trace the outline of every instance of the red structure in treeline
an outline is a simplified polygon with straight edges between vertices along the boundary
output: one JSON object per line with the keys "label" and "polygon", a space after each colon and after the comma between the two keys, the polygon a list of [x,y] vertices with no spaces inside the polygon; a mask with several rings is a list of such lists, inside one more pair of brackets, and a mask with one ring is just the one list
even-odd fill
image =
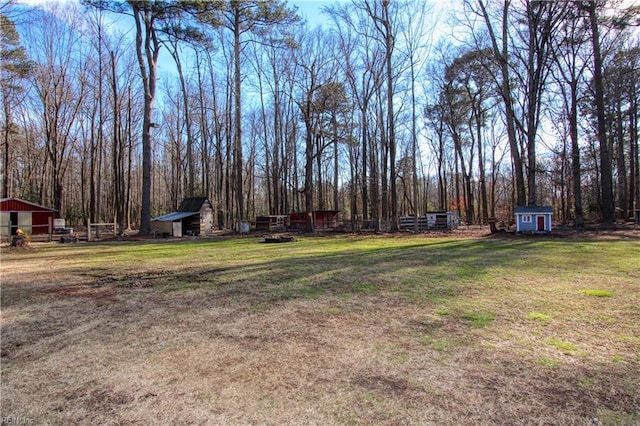
{"label": "red structure in treeline", "polygon": [[18,228],[29,234],[48,234],[57,210],[49,208],[24,200],[16,198],[4,198],[0,200],[0,235],[7,236],[12,235],[16,235]]}
{"label": "red structure in treeline", "polygon": [[[307,230],[307,219],[309,215],[305,212],[299,212],[283,215],[257,216],[255,224],[256,230],[269,231],[302,230]],[[340,211],[334,210],[317,210],[310,213],[314,230],[333,229],[339,226],[338,217]]]}
{"label": "red structure in treeline", "polygon": [[[332,229],[338,227],[338,215],[341,211],[331,210],[316,210],[311,213],[312,217],[313,229]],[[289,229],[305,229],[306,227],[308,214],[305,211],[300,213],[289,213]]]}

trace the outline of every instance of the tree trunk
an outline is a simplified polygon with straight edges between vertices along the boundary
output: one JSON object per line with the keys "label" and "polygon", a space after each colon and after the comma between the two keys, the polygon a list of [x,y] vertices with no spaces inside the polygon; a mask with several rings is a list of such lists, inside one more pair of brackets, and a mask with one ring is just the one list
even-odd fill
{"label": "tree trunk", "polygon": [[389,218],[389,187],[388,172],[389,170],[388,165],[389,147],[387,127],[385,125],[382,106],[378,106],[378,114],[380,138],[380,149],[379,147],[380,155],[379,162],[380,184],[381,196],[380,194],[381,219],[387,221]]}
{"label": "tree trunk", "polygon": [[638,115],[637,100],[635,96],[635,81],[632,86],[633,87],[629,112],[629,161],[630,165],[629,176],[629,205],[628,210],[633,214],[635,214],[635,209],[640,209],[640,170],[638,162]]}
{"label": "tree trunk", "polygon": [[2,190],[2,198],[7,198],[10,194],[10,184],[12,169],[10,158],[10,133],[12,121],[11,118],[11,113],[9,103],[7,96],[4,92],[4,86],[2,97],[3,101],[4,121],[5,124],[3,128],[3,144],[4,148],[3,157],[3,169],[4,167]]}
{"label": "tree trunk", "polygon": [[[136,26],[136,52],[143,82],[144,98],[142,138],[142,191],[139,235],[147,235],[151,234],[151,204],[152,168],[152,139],[151,132],[156,86],[156,69],[160,46],[154,26],[155,17],[151,9],[143,4],[130,0]],[[144,38],[142,26],[144,22]]]}
{"label": "tree trunk", "polygon": [[368,128],[367,111],[368,107],[367,102],[364,102],[360,112],[361,118],[362,162],[362,171],[361,175],[362,185],[362,215],[363,221],[368,221],[369,217],[369,211],[368,207],[369,203],[368,186],[368,182],[369,178],[367,165],[369,158],[367,150],[368,144],[368,140],[367,136],[368,132]]}
{"label": "tree trunk", "polygon": [[305,118],[306,132],[305,139],[306,143],[305,156],[305,169],[304,188],[306,220],[306,232],[313,232],[313,227],[312,215],[313,209],[313,190],[312,192],[313,184],[312,182],[313,178],[313,154],[314,148],[313,133],[310,116]]}
{"label": "tree trunk", "polygon": [[508,11],[511,0],[504,0],[502,26],[502,47],[499,47],[497,39],[487,11],[485,5],[482,0],[478,0],[479,5],[492,42],[494,55],[499,63],[501,72],[502,83],[500,89],[501,96],[505,105],[507,133],[514,170],[515,180],[516,203],[519,207],[526,205],[526,196],[523,161],[520,153],[516,131],[516,120],[513,103],[511,84],[511,79],[508,60],[509,56],[508,47],[509,38],[508,33]]}
{"label": "tree trunk", "polygon": [[337,119],[334,112],[332,115],[333,146],[334,166],[333,175],[333,210],[340,210],[339,203],[339,169],[338,130],[338,126]]}
{"label": "tree trunk", "polygon": [[191,118],[189,108],[189,99],[188,92],[181,61],[179,54],[178,41],[174,40],[172,43],[172,51],[170,52],[175,62],[178,73],[183,101],[183,110],[185,123],[186,137],[186,160],[187,166],[186,183],[186,196],[191,197],[195,196],[195,164],[193,148],[193,139],[191,123]]}
{"label": "tree trunk", "polygon": [[233,31],[234,35],[234,99],[235,97],[234,108],[235,113],[234,122],[235,126],[234,131],[234,154],[235,184],[236,201],[238,220],[245,220],[243,193],[243,166],[241,108],[241,92],[240,45],[240,35],[241,31],[240,24],[240,14],[239,5],[234,3],[234,27]]}
{"label": "tree trunk", "polygon": [[396,181],[397,177],[396,166],[396,150],[394,108],[393,102],[394,88],[392,61],[392,55],[394,47],[394,40],[389,13],[389,8],[390,0],[382,0],[383,24],[385,28],[385,52],[386,66],[387,88],[387,120],[390,172],[390,187],[391,195],[390,199],[391,227],[391,231],[398,231],[398,207]]}
{"label": "tree trunk", "polygon": [[627,206],[628,202],[627,167],[626,169],[623,124],[623,115],[621,109],[621,101],[619,98],[616,102],[616,143],[617,153],[616,157],[617,179],[617,209],[619,219],[626,220],[628,217]]}
{"label": "tree trunk", "polygon": [[599,143],[600,165],[601,198],[602,220],[603,224],[610,225],[614,223],[613,190],[612,163],[610,149],[606,134],[606,122],[604,96],[602,56],[601,52],[599,28],[595,1],[587,3],[592,34],[594,74],[595,103],[597,115],[597,138]]}
{"label": "tree trunk", "polygon": [[578,114],[577,110],[578,98],[577,88],[578,82],[574,77],[570,85],[570,91],[571,103],[570,107],[569,120],[571,144],[572,172],[573,193],[574,203],[574,225],[578,228],[584,227],[584,220],[582,196],[581,171],[580,149],[578,137]]}
{"label": "tree trunk", "polygon": [[480,219],[482,224],[489,219],[487,190],[485,169],[484,160],[484,151],[482,133],[482,117],[483,112],[479,111],[480,107],[479,105],[475,113],[476,119],[476,125],[478,153],[479,182],[481,210],[482,213]]}
{"label": "tree trunk", "polygon": [[374,149],[375,143],[372,138],[368,138],[371,144],[369,149],[370,175],[370,179],[371,209],[371,217],[374,223],[375,232],[380,232],[380,178],[378,160],[379,149]]}

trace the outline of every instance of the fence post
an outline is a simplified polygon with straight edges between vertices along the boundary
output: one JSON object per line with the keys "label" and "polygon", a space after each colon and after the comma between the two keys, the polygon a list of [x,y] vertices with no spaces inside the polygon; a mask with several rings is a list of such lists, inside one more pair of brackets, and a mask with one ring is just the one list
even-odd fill
{"label": "fence post", "polygon": [[51,216],[49,216],[48,219],[49,242],[52,242],[53,238],[52,237],[53,233],[53,229],[52,222],[53,220]]}
{"label": "fence post", "polygon": [[87,219],[87,241],[90,242],[91,240],[91,224],[90,219],[91,218]]}

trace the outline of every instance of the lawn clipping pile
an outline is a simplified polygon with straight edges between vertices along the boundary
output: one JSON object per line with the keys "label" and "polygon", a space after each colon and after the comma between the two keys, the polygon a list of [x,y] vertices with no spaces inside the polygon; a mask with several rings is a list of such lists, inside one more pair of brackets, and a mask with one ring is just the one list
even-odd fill
{"label": "lawn clipping pile", "polygon": [[259,238],[225,238],[179,241],[160,240],[70,244],[36,243],[28,250],[1,248],[2,418],[28,421],[32,424],[306,424],[526,424],[539,425],[640,424],[640,241],[636,238],[464,238],[453,235],[449,237],[369,236],[301,237],[291,244],[262,244]]}

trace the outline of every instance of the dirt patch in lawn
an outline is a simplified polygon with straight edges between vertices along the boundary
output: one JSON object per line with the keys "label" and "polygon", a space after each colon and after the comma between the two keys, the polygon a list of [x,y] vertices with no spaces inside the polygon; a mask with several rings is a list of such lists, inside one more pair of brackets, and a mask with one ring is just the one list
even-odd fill
{"label": "dirt patch in lawn", "polygon": [[[640,422],[640,351],[638,292],[632,281],[638,270],[602,271],[614,297],[590,298],[579,292],[580,276],[563,277],[556,270],[521,279],[493,271],[491,261],[495,242],[479,248],[483,241],[431,242],[399,237],[392,247],[372,250],[356,239],[344,255],[309,257],[309,250],[319,244],[295,243],[291,256],[272,251],[269,258],[220,251],[213,243],[197,253],[198,265],[187,268],[179,258],[156,263],[81,262],[90,255],[79,250],[71,261],[65,251],[2,259],[2,417],[29,419],[35,424],[149,424],[161,422],[184,424],[540,424],[552,425],[633,424]],[[474,281],[477,275],[460,275],[454,284],[446,273],[449,264],[435,264],[437,256],[484,264],[483,281]],[[547,313],[545,322],[526,315],[534,311]],[[399,263],[391,273],[375,266]],[[326,277],[327,271],[338,271],[342,264],[346,272]],[[467,318],[491,318],[477,324]],[[446,272],[429,275],[438,266]]]}

